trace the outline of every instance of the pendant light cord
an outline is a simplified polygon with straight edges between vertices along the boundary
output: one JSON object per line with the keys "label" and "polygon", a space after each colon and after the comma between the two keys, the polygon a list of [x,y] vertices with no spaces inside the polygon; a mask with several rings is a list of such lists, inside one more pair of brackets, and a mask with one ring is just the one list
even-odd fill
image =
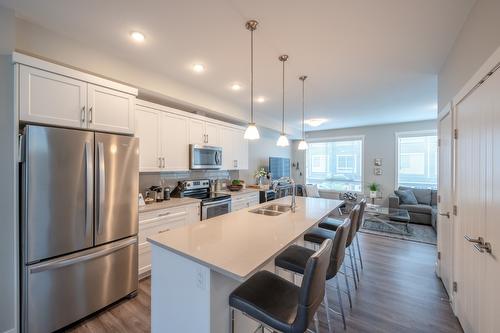
{"label": "pendant light cord", "polygon": [[254,30],[251,30],[251,123],[254,123],[254,38],[253,33],[254,35]]}
{"label": "pendant light cord", "polygon": [[305,121],[305,77],[302,81],[302,140],[306,139],[305,138],[305,129],[304,125]]}
{"label": "pendant light cord", "polygon": [[284,135],[285,131],[284,132],[285,114],[285,61],[287,60],[283,60],[282,63],[283,70],[282,71],[282,135]]}

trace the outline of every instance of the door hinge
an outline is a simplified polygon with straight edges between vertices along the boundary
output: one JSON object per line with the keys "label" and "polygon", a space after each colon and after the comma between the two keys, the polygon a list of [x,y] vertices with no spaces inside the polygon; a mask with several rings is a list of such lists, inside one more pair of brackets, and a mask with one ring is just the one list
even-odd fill
{"label": "door hinge", "polygon": [[437,254],[437,259],[440,260],[441,260],[441,254],[440,250]]}
{"label": "door hinge", "polygon": [[458,129],[454,129],[454,139],[458,139]]}
{"label": "door hinge", "polygon": [[458,212],[458,209],[456,205],[454,205],[453,208],[453,215],[456,216],[457,216]]}
{"label": "door hinge", "polygon": [[453,283],[453,292],[457,293],[458,291],[458,284],[455,280]]}

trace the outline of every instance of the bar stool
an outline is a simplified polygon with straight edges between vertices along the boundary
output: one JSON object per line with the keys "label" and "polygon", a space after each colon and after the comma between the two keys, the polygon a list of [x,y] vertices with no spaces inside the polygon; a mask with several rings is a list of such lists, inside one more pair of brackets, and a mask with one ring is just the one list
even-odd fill
{"label": "bar stool", "polygon": [[[337,274],[342,266],[344,261],[346,245],[349,230],[351,227],[351,221],[347,218],[342,225],[339,226],[333,240],[333,245],[330,257],[330,263],[326,275],[326,281],[336,278],[336,286],[344,328],[346,328],[345,316],[342,301],[341,292]],[[304,275],[305,270],[308,259],[314,254],[314,251],[308,248],[296,245],[291,245],[275,258],[275,264],[276,268],[284,269],[291,272],[295,275],[296,274]],[[327,318],[329,332],[331,332],[331,325],[329,311],[333,311],[328,305],[328,301],[326,289],[323,302]]]}
{"label": "bar stool", "polygon": [[319,326],[316,312],[324,297],[325,291],[325,278],[330,263],[330,259],[333,242],[329,239],[323,242],[319,250],[312,254],[307,261],[304,272],[304,277],[300,287],[268,271],[261,271],[255,274],[233,291],[229,297],[231,333],[234,333],[234,318],[235,310],[239,310],[245,315],[252,318],[261,324],[259,328],[279,331],[285,333],[302,333],[306,331],[312,319],[314,319],[317,333],[319,333]]}
{"label": "bar stool", "polygon": [[[356,233],[354,238],[354,242],[356,246],[358,254],[358,258],[360,262],[361,269],[364,269],[361,251],[360,248],[358,236],[358,232],[363,224],[364,222],[364,213],[366,205],[366,199],[362,199],[359,203],[360,209],[358,220],[356,227]],[[342,220],[338,219],[331,218],[327,218],[324,222],[319,223],[319,227],[333,231],[335,231],[343,222]]]}

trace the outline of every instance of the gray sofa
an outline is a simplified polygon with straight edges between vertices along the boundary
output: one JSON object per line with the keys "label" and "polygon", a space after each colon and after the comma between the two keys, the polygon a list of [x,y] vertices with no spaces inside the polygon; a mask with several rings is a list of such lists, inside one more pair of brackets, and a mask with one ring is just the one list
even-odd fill
{"label": "gray sofa", "polygon": [[418,189],[400,186],[398,190],[411,190],[417,199],[418,204],[416,205],[400,204],[399,197],[395,194],[391,194],[389,197],[389,208],[398,208],[405,209],[409,212],[410,218],[410,222],[413,223],[431,225],[436,229],[437,211],[437,191],[429,189]]}

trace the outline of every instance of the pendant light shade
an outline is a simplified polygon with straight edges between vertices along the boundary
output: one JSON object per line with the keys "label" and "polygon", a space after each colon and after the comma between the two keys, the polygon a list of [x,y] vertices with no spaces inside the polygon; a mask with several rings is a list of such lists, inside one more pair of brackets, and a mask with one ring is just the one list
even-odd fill
{"label": "pendant light shade", "polygon": [[244,138],[250,140],[255,140],[260,138],[259,133],[254,121],[254,65],[253,34],[257,27],[258,23],[256,20],[251,20],[246,23],[245,28],[251,32],[251,66],[250,70],[251,74],[251,93],[250,100],[251,120],[244,134]]}
{"label": "pendant light shade", "polygon": [[308,77],[304,75],[298,78],[302,81],[302,138],[298,146],[298,150],[304,150],[308,149],[308,145],[306,141],[305,140],[305,132],[304,128],[305,120],[305,81]]}
{"label": "pendant light shade", "polygon": [[285,132],[284,123],[285,125],[285,63],[288,59],[288,55],[283,55],[279,57],[279,59],[282,63],[282,124],[281,133],[279,138],[277,142],[277,146],[284,147],[289,146],[289,142]]}

